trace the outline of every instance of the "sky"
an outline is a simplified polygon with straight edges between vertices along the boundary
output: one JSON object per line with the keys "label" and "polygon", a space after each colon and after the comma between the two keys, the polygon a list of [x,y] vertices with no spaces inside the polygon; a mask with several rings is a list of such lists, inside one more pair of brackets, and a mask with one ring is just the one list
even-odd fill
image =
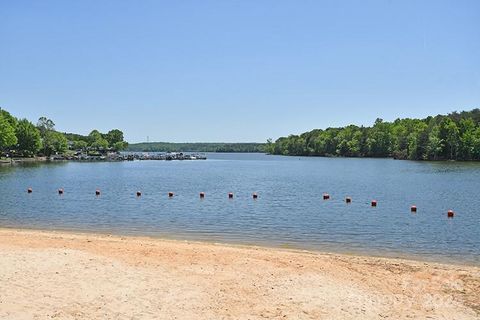
{"label": "sky", "polygon": [[172,1],[63,0],[21,1],[0,0],[0,106],[20,118],[27,118],[34,122],[42,115],[55,121],[57,130],[87,134],[94,129],[105,132],[113,128],[122,129],[128,142],[155,141],[186,142],[263,142],[268,138],[297,134],[314,129],[348,125],[371,125],[377,117],[390,121],[400,117],[423,117],[480,107],[480,1],[403,0],[351,1],[264,0]]}

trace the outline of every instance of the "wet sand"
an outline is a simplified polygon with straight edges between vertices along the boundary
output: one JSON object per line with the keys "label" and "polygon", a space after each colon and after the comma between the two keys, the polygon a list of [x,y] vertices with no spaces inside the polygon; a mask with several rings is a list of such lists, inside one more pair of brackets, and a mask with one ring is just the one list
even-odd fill
{"label": "wet sand", "polygon": [[321,253],[280,249],[165,240],[139,237],[127,237],[60,232],[0,229],[0,319],[7,319],[387,319],[427,318],[436,319],[480,319],[480,267],[452,265],[396,259]]}

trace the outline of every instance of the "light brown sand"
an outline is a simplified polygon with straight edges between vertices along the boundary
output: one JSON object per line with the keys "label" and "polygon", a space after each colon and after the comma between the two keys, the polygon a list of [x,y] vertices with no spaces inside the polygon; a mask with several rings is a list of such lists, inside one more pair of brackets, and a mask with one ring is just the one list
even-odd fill
{"label": "light brown sand", "polygon": [[480,315],[480,268],[465,266],[454,266],[401,260],[293,251],[277,249],[232,246],[141,238],[0,229],[0,319],[293,319],[404,319],[408,318],[457,319],[478,319]]}

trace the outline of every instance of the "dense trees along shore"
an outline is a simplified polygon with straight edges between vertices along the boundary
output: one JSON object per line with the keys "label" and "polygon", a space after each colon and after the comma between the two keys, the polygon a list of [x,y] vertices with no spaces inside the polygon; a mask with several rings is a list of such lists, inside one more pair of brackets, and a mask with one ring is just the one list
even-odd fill
{"label": "dense trees along shore", "polygon": [[[351,125],[339,128],[316,129],[302,134],[279,138],[274,143],[270,140],[265,144],[248,143],[236,144],[178,144],[160,143],[138,144],[130,146],[132,151],[176,151],[197,148],[189,151],[214,152],[267,152],[272,154],[302,156],[382,157],[393,157],[397,159],[426,160],[480,160],[480,109],[474,109],[470,111],[456,112],[445,115],[430,116],[424,119],[398,119],[392,122],[386,122],[378,118],[372,127]],[[114,129],[105,134],[94,129],[88,136],[70,133],[63,133],[56,131],[54,121],[41,117],[35,125],[26,119],[17,119],[8,112],[0,108],[0,154],[18,157],[48,156],[76,151],[92,153],[101,153],[125,150],[128,146],[124,139],[122,130]]]}
{"label": "dense trees along shore", "polygon": [[445,115],[430,116],[424,119],[398,119],[392,122],[386,122],[381,119],[377,119],[372,127],[367,127],[352,125],[340,128],[317,129],[298,135],[291,135],[287,137],[282,137],[273,142],[269,140],[266,147],[268,153],[282,155],[364,157],[393,157],[399,159],[424,160],[480,160],[480,109],[474,109],[470,111],[456,112]]}
{"label": "dense trees along shore", "polygon": [[257,152],[261,153],[265,152],[265,143],[178,143],[156,142],[150,142],[146,143],[129,144],[127,151],[138,152],[218,152],[233,153],[237,152],[246,153],[253,153]]}
{"label": "dense trees along shore", "polygon": [[124,141],[123,132],[117,129],[112,130],[105,134],[103,134],[94,129],[88,136],[68,133],[62,133],[55,130],[55,123],[51,120],[45,117],[41,117],[35,125],[27,119],[17,119],[8,112],[0,108],[0,155],[19,157],[48,156],[59,154],[64,154],[73,151],[92,152],[96,153],[110,151],[119,151],[125,149],[128,144]]}

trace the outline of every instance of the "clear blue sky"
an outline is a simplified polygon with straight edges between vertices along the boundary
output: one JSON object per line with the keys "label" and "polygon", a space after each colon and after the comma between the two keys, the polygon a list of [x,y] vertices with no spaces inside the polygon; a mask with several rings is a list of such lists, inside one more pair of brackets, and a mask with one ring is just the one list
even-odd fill
{"label": "clear blue sky", "polygon": [[49,1],[0,0],[0,106],[18,116],[35,120],[43,114],[55,120],[58,130],[86,134],[95,128],[104,131],[119,127],[130,142],[149,141],[240,141],[259,141],[318,128],[351,124],[371,125],[378,116],[388,121],[400,117],[418,117],[480,107],[480,1],[387,1],[283,1],[279,0],[211,1]]}

